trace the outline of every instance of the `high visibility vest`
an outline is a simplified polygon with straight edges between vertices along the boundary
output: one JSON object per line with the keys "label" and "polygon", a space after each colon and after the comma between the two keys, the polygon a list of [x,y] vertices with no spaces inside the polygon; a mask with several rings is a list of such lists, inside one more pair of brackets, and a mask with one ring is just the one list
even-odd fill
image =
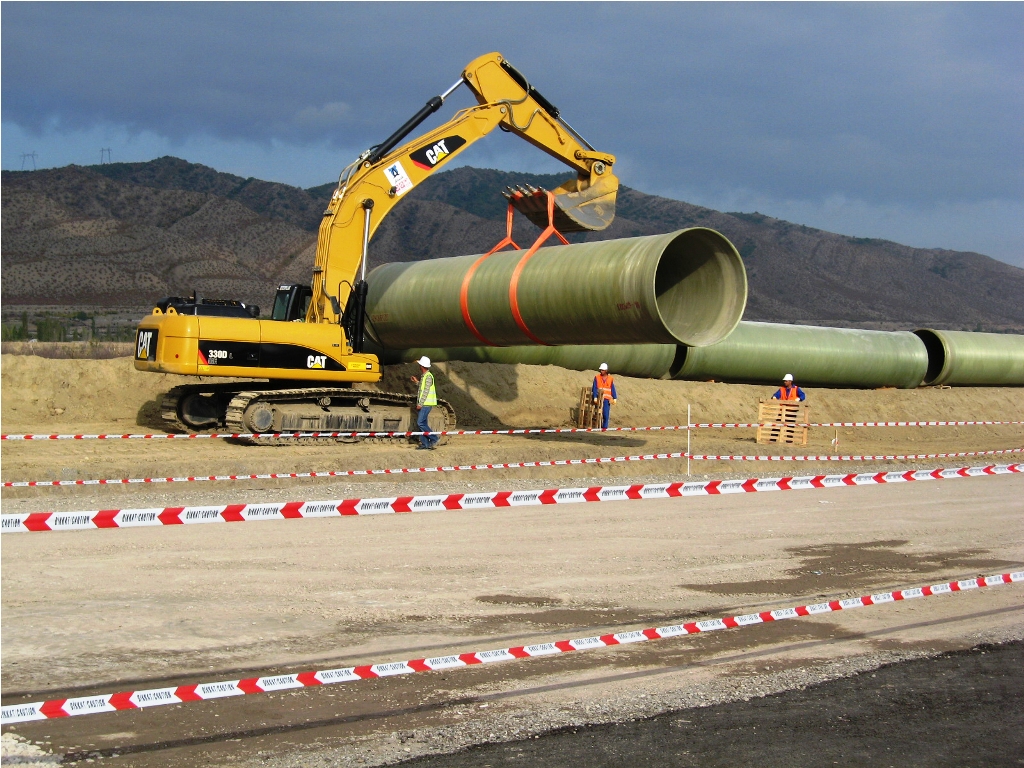
{"label": "high visibility vest", "polygon": [[603,375],[599,374],[595,379],[598,389],[599,400],[613,400],[612,395],[613,377],[610,375]]}
{"label": "high visibility vest", "polygon": [[420,382],[417,404],[423,406],[433,406],[437,405],[437,399],[434,378],[430,372],[424,373]]}
{"label": "high visibility vest", "polygon": [[799,391],[797,386],[795,384],[787,390],[785,387],[780,387],[780,400],[787,401],[796,401],[799,399],[798,395]]}

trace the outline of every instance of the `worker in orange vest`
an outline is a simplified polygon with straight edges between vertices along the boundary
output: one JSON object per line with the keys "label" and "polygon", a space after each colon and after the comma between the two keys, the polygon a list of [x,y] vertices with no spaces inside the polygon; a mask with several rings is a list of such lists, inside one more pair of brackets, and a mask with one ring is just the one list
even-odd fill
{"label": "worker in orange vest", "polygon": [[795,385],[792,374],[787,373],[784,377],[782,386],[771,398],[785,401],[804,401],[806,398],[804,391]]}
{"label": "worker in orange vest", "polygon": [[617,395],[613,378],[608,372],[608,363],[602,363],[599,368],[599,374],[595,377],[592,388],[592,395],[594,404],[601,403],[602,411],[602,429],[607,429],[609,425],[610,413],[610,408],[612,404],[617,402]]}

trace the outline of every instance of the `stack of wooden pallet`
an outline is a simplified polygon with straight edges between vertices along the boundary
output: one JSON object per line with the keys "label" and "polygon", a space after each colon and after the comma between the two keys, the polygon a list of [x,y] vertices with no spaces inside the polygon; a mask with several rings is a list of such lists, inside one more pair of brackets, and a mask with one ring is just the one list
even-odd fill
{"label": "stack of wooden pallet", "polygon": [[580,428],[600,428],[602,415],[600,404],[593,403],[592,391],[592,387],[582,387],[580,393],[578,406],[576,410],[576,426]]}
{"label": "stack of wooden pallet", "polygon": [[780,443],[806,445],[808,437],[809,407],[799,401],[783,401],[771,399],[760,401],[758,412],[758,423],[762,425],[758,427],[756,440],[757,444]]}

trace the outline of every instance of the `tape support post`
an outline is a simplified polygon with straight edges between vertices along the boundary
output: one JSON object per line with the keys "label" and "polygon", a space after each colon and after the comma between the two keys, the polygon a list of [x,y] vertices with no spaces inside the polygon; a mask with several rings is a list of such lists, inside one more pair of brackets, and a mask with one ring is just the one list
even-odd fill
{"label": "tape support post", "polygon": [[0,515],[0,529],[4,533],[60,531],[314,518],[454,510],[499,509],[508,507],[702,496],[741,493],[804,490],[1015,474],[1024,472],[1024,463],[972,467],[773,478],[757,478],[517,491],[508,491],[317,501],[243,503],[215,506],[183,506],[137,509],[115,509],[73,512],[43,512]]}
{"label": "tape support post", "polygon": [[913,588],[760,612],[603,635],[437,657],[369,664],[352,667],[133,691],[52,700],[5,706],[0,711],[0,725],[110,712],[286,690],[423,672],[464,668],[475,665],[540,657],[750,626],[775,621],[823,614],[1020,582],[1024,581],[1024,572],[1018,571]]}

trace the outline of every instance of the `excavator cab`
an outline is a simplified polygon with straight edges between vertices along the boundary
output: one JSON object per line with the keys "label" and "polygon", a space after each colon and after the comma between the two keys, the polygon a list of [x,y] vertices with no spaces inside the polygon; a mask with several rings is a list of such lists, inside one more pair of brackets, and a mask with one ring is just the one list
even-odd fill
{"label": "excavator cab", "polygon": [[312,295],[312,290],[310,286],[306,285],[289,284],[279,286],[274,302],[271,319],[277,321],[305,321]]}

